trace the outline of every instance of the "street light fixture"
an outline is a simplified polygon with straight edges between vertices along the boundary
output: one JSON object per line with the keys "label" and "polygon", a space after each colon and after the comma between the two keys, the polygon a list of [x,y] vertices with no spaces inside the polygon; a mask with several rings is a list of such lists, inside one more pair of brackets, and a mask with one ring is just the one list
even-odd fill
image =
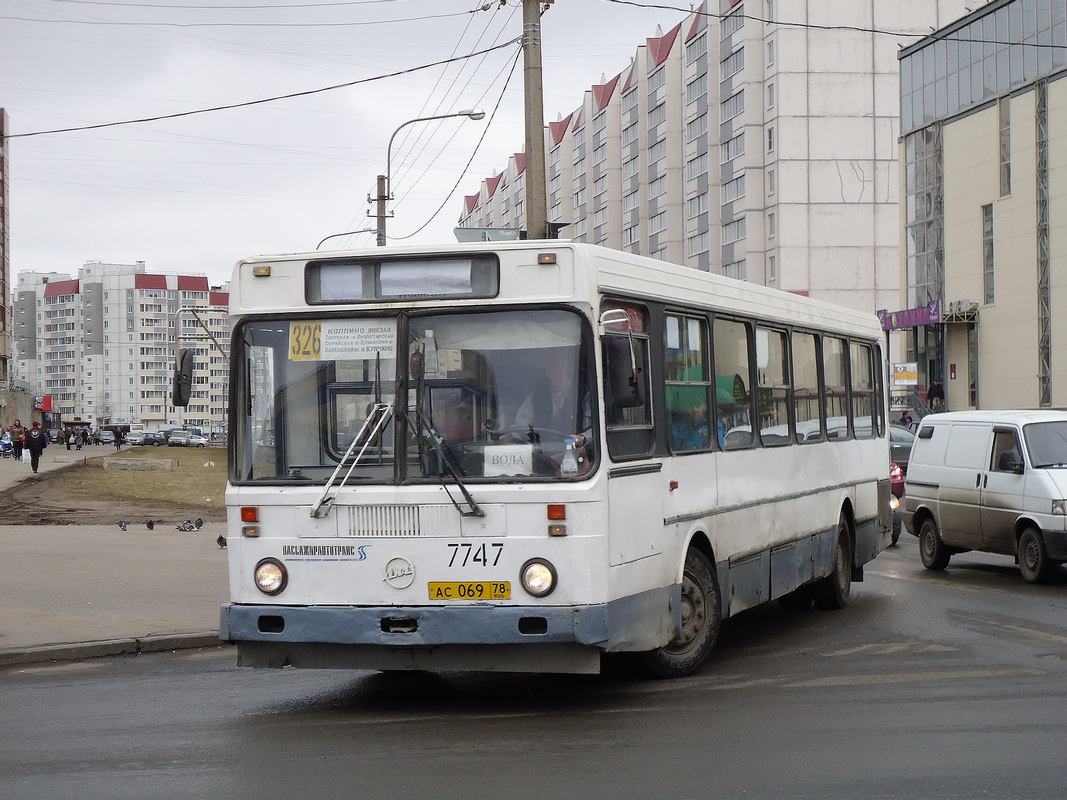
{"label": "street light fixture", "polygon": [[368,229],[364,229],[353,231],[338,233],[326,236],[319,242],[315,249],[318,250],[328,239],[344,236],[354,235],[364,233],[374,233],[378,230],[374,228],[370,228]]}
{"label": "street light fixture", "polygon": [[458,117],[466,117],[473,120],[482,120],[485,116],[485,112],[479,108],[474,108],[446,114],[417,118],[404,122],[394,130],[389,140],[387,148],[387,162],[385,175],[379,175],[377,182],[377,246],[386,246],[386,201],[392,199],[391,186],[391,152],[395,136],[404,128],[415,123]]}

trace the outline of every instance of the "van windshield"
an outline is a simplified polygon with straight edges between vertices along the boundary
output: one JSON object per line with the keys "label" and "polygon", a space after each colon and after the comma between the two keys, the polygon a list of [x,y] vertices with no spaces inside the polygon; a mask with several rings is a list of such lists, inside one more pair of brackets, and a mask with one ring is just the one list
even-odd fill
{"label": "van windshield", "polygon": [[1036,423],[1026,425],[1023,430],[1027,448],[1032,465],[1037,468],[1058,467],[1067,467],[1067,421],[1054,421],[1056,422]]}

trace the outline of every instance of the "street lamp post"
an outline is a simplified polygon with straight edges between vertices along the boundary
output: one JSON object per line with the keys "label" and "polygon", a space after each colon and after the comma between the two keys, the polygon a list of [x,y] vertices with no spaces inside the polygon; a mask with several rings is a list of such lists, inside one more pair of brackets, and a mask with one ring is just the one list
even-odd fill
{"label": "street lamp post", "polygon": [[387,148],[387,162],[385,175],[378,175],[377,180],[376,215],[377,221],[377,246],[386,246],[386,202],[392,199],[391,190],[391,151],[395,137],[402,129],[414,123],[430,121],[455,117],[466,117],[473,120],[482,120],[486,113],[480,108],[462,110],[454,113],[417,118],[404,122],[394,130],[389,140]]}

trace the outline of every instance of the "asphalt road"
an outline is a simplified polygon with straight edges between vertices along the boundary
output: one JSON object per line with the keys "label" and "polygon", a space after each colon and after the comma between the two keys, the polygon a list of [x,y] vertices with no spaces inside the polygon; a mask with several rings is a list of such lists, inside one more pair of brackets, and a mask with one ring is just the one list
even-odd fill
{"label": "asphalt road", "polygon": [[10,668],[0,673],[0,798],[348,798],[717,798],[1063,798],[1067,792],[1067,569],[1049,586],[1028,586],[1008,558],[959,555],[945,573],[926,572],[919,561],[914,537],[906,536],[871,565],[851,607],[841,612],[783,612],[772,605],[728,621],[717,652],[697,677],[674,681],[637,680],[625,675],[590,677],[239,670],[230,649],[103,659],[33,668]]}

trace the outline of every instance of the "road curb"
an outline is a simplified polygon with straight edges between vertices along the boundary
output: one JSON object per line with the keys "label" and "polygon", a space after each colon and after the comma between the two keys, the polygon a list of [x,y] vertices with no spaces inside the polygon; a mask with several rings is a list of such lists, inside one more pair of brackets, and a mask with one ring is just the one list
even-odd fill
{"label": "road curb", "polygon": [[56,661],[70,661],[110,656],[139,654],[181,649],[190,649],[221,646],[218,630],[200,633],[151,635],[137,638],[124,638],[78,643],[47,645],[8,650],[0,649],[0,667]]}

